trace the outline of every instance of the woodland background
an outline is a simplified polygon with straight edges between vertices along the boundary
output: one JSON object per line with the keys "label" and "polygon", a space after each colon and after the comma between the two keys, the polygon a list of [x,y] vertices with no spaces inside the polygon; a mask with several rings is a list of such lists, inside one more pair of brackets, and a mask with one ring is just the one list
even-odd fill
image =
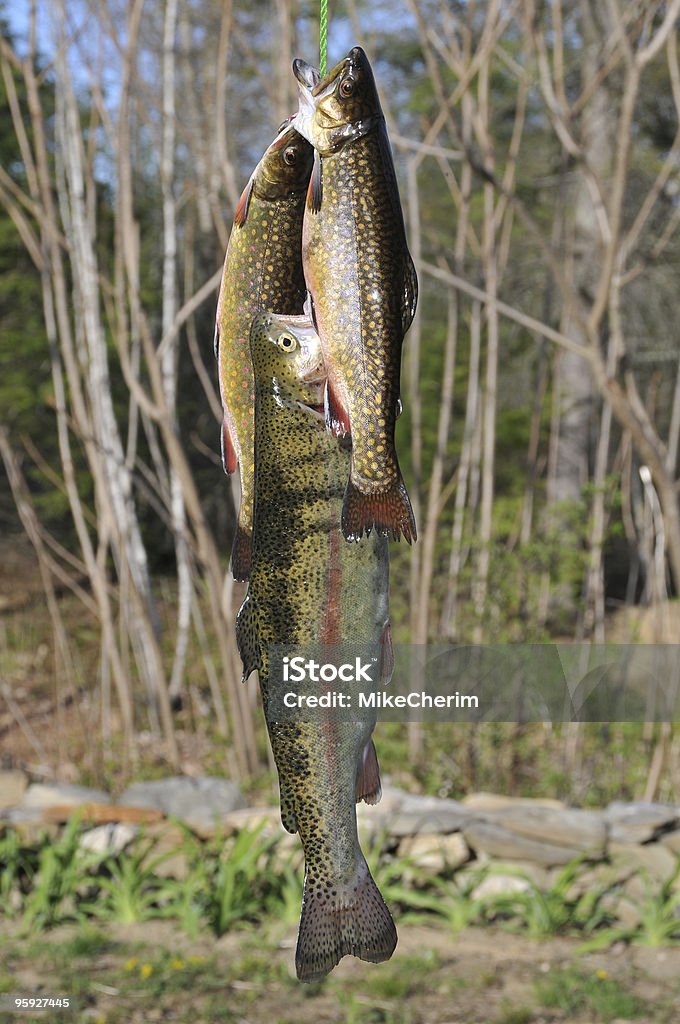
{"label": "woodland background", "polygon": [[[0,4],[0,511],[4,614],[0,636],[0,753],[5,763],[119,786],[135,772],[218,770],[256,787],[268,764],[255,681],[242,687],[232,624],[243,594],[227,572],[238,485],[219,468],[220,414],[212,341],[216,297],[234,206],[255,162],[296,103],[291,58],[317,59],[319,6],[298,0],[252,3],[245,0],[16,0]],[[680,0],[534,0],[330,2],[329,67],[359,42],[373,61],[389,127],[420,292],[417,317],[405,343],[398,451],[420,529],[416,546],[392,545],[392,620],[396,641],[543,642],[552,639],[678,641],[680,571],[680,288]],[[560,794],[578,802],[601,802],[612,794],[680,800],[680,751],[671,726],[495,726],[386,729],[380,755],[386,768],[436,792],[455,795],[472,786]],[[24,602],[24,583],[32,571],[40,587]],[[27,535],[33,560],[17,560]],[[37,705],[48,712],[30,725]]]}

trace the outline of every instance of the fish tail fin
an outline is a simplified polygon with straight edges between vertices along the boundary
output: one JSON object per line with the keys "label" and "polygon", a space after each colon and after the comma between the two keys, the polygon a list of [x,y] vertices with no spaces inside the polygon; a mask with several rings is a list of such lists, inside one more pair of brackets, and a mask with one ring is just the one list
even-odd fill
{"label": "fish tail fin", "polygon": [[342,532],[346,540],[359,540],[364,533],[368,535],[373,527],[382,534],[389,535],[395,540],[399,540],[402,535],[409,544],[417,539],[416,523],[407,490],[400,475],[388,489],[371,493],[363,493],[349,476],[343,501],[341,522]]}
{"label": "fish tail fin", "polygon": [[[310,876],[306,876],[296,954],[296,968],[299,981],[310,982],[318,980],[330,972],[345,955],[352,955],[369,962],[378,963],[390,958],[396,946],[397,936],[394,922],[362,856],[353,881],[341,887],[315,881]],[[329,896],[328,889],[335,894]]]}
{"label": "fish tail fin", "polygon": [[239,523],[237,526],[231,554],[231,567],[233,576],[236,581],[247,581],[250,575],[252,554],[252,532],[248,531]]}

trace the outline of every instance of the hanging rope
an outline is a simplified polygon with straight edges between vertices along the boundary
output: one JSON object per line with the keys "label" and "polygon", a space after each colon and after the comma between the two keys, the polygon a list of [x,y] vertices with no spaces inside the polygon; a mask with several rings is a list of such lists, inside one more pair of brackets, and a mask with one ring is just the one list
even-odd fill
{"label": "hanging rope", "polygon": [[319,44],[320,59],[319,66],[320,70],[320,74],[322,78],[326,75],[327,67],[327,41],[328,19],[328,0],[320,0],[320,46]]}

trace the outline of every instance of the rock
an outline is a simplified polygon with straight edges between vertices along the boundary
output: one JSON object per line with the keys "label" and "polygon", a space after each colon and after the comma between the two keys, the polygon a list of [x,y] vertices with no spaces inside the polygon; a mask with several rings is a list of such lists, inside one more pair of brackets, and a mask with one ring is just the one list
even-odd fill
{"label": "rock", "polygon": [[617,921],[614,927],[618,927],[622,926],[628,929],[635,930],[639,926],[641,919],[639,907],[630,899],[618,893],[605,894],[602,900],[600,906]]}
{"label": "rock", "polygon": [[263,834],[279,836],[283,831],[279,807],[266,806],[268,807],[246,807],[229,812],[222,819],[222,825],[225,835],[246,829],[251,831],[262,827]]}
{"label": "rock", "polygon": [[634,803],[612,802],[604,812],[605,820],[609,830],[610,841],[621,843],[644,843],[656,837],[660,831],[673,827],[680,819],[680,809],[667,805],[639,801]]}
{"label": "rock", "polygon": [[545,866],[563,865],[584,852],[577,848],[542,842],[510,831],[487,821],[473,823],[462,831],[469,848],[477,853],[482,852],[493,858],[529,861]]}
{"label": "rock", "polygon": [[24,773],[18,770],[9,770],[5,771],[0,771],[0,810],[9,807],[17,805],[21,800],[28,785],[28,780]]}
{"label": "rock", "polygon": [[567,806],[563,801],[554,799],[512,797],[499,795],[486,792],[466,794],[462,799],[461,803],[469,809],[479,811],[495,810],[513,806],[528,806],[545,807],[553,809],[563,809]]}
{"label": "rock", "polygon": [[528,892],[532,892],[533,886],[529,880],[509,874],[491,873],[485,877],[470,895],[470,899],[486,901],[502,896]]}
{"label": "rock", "polygon": [[73,784],[57,784],[35,783],[28,786],[19,805],[24,808],[44,808],[61,805],[75,806],[85,803],[93,803],[106,804],[111,802],[111,798],[107,793],[91,788]]}
{"label": "rock", "polygon": [[85,803],[93,803],[106,804],[111,802],[111,797],[104,792],[91,788],[73,784],[57,784],[35,783],[28,786],[19,805],[24,808],[44,808],[61,805],[76,806]]}
{"label": "rock", "polygon": [[680,830],[674,831],[665,834],[660,838],[659,842],[677,856],[680,856]]}
{"label": "rock", "polygon": [[62,805],[47,807],[42,811],[42,820],[65,824],[76,812],[83,823],[104,824],[123,822],[134,824],[141,824],[155,822],[161,820],[164,816],[162,811],[155,809],[112,804],[85,803],[76,805]]}
{"label": "rock", "polygon": [[[176,824],[166,821],[163,821],[150,825],[144,829],[144,837],[154,841],[143,863],[145,865],[152,861],[154,862],[153,872],[157,877],[183,880],[187,877],[189,870],[189,861],[186,849],[187,836]],[[157,861],[160,856],[162,860]]]}
{"label": "rock", "polygon": [[413,836],[405,837],[400,843],[398,849],[399,856],[409,857],[415,865],[436,873],[455,868],[467,862],[471,857],[470,851],[461,833],[455,833],[444,835],[423,833]]}
{"label": "rock", "polygon": [[189,778],[180,776],[156,781],[135,783],[121,795],[119,803],[137,807],[155,808],[182,821],[198,835],[203,838],[210,838],[219,831],[226,816],[235,810],[246,806],[239,785],[225,779],[210,777]]}
{"label": "rock", "polygon": [[80,847],[88,851],[102,855],[117,854],[126,848],[132,841],[138,832],[138,828],[134,825],[123,823],[118,824],[111,823],[101,825],[83,834],[80,838],[79,843]]}
{"label": "rock", "polygon": [[381,802],[378,806],[374,826],[376,830],[385,829],[392,836],[398,838],[424,833],[429,834],[435,833],[444,834],[460,831],[463,826],[476,819],[476,815],[467,809],[458,801],[433,797],[422,797],[404,793],[400,802],[387,813]]}
{"label": "rock", "polygon": [[39,807],[33,808],[20,806],[2,811],[2,824],[10,827],[17,832],[22,842],[28,845],[36,845],[44,834],[54,839],[59,833],[59,826],[55,823],[46,823],[43,819],[43,810]]}
{"label": "rock", "polygon": [[603,856],[607,837],[604,819],[602,812],[570,809],[558,809],[532,804],[512,805],[483,813],[484,822],[524,838],[540,843],[568,847],[574,856],[581,852],[593,856]]}
{"label": "rock", "polygon": [[673,874],[677,865],[677,857],[666,847],[660,843],[652,843],[644,845],[618,843],[614,842],[609,844],[609,856],[613,865],[619,865],[623,867],[633,867],[637,870],[646,871],[652,878],[662,881],[667,881]]}
{"label": "rock", "polygon": [[525,877],[538,888],[544,890],[549,888],[551,883],[551,873],[562,871],[562,867],[551,869],[527,860],[513,860],[509,859],[497,860],[491,860],[483,852],[475,863],[480,867],[487,866],[492,873],[505,874],[517,877]]}

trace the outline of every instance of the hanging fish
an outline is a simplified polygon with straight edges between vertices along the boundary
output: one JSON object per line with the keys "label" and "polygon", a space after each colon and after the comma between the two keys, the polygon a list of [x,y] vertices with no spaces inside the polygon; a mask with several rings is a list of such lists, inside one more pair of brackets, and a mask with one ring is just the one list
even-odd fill
{"label": "hanging fish", "polygon": [[408,542],[416,538],[416,525],[394,446],[395,422],[399,412],[401,342],[414,317],[417,299],[417,278],[407,244],[395,172],[383,116],[370,64],[363,50],[356,46],[321,82],[314,68],[299,59],[292,64],[300,87],[300,104],[294,127],[315,146],[314,168],[309,188],[303,234],[303,264],[328,373],[326,415],[329,428],[339,436],[349,432],[352,438],[352,462],[342,508],[342,531],[346,539],[356,539],[373,527],[397,539],[403,535]]}
{"label": "hanging fish", "polygon": [[256,311],[264,308],[292,314],[301,314],[305,297],[305,286],[301,258],[301,237],[305,198],[313,161],[313,148],[292,128],[281,132],[267,150],[253,172],[237,206],[227,251],[218,303],[215,331],[215,351],[218,359],[220,391],[224,413],[222,436],[222,455],[225,471],[232,474],[240,464],[241,496],[236,535],[232,551],[232,572],[237,580],[246,580],[249,574],[252,536],[253,468],[253,410],[254,394],[249,345],[250,324]]}
{"label": "hanging fish", "polygon": [[350,452],[325,430],[323,403],[325,373],[318,336],[309,321],[260,313],[253,320],[251,340],[255,383],[255,505],[252,565],[248,595],[237,617],[237,638],[246,677],[257,669],[268,728],[279,776],[282,823],[289,832],[299,832],[305,854],[306,872],[296,957],[297,977],[309,982],[325,975],[348,953],[374,963],[389,959],[398,940],[392,918],[371,875],[358,841],[355,802],[362,799],[373,804],[380,796],[379,768],[371,736],[376,712],[360,709],[352,721],[279,721],[272,707],[276,685],[290,691],[292,683],[280,681],[270,660],[271,645],[352,644],[358,649],[382,652],[381,677],[386,678],[392,670],[388,617],[388,541],[377,533],[354,546],[344,543],[339,528],[342,497],[349,469]]}

